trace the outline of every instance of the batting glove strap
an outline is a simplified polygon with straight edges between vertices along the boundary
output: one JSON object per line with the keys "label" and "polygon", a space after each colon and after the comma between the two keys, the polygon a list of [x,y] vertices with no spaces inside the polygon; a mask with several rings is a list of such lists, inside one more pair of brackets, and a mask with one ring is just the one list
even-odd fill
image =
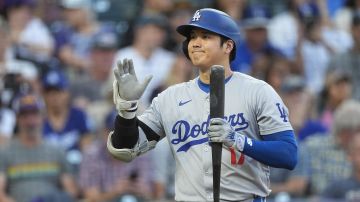
{"label": "batting glove strap", "polygon": [[246,136],[243,135],[239,133],[235,133],[235,138],[234,145],[235,149],[241,152],[243,152],[245,144],[246,138],[247,140]]}
{"label": "batting glove strap", "polygon": [[116,103],[116,108],[118,112],[118,114],[122,117],[126,119],[131,119],[135,117],[136,116],[137,106],[138,101],[124,101],[117,104]]}

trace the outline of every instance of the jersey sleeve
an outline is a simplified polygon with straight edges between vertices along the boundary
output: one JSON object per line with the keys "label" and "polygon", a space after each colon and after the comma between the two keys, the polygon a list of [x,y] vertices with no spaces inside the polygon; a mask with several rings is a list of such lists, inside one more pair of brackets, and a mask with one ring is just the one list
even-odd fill
{"label": "jersey sleeve", "polygon": [[257,122],[259,129],[261,135],[268,135],[287,130],[293,130],[289,120],[289,113],[287,108],[280,97],[273,88],[269,85],[265,83],[259,89],[256,94],[255,102],[255,111]]}
{"label": "jersey sleeve", "polygon": [[154,98],[150,106],[147,110],[145,110],[143,114],[137,117],[139,120],[149,127],[158,135],[162,138],[165,136],[164,127],[163,129],[163,124],[161,116],[160,105],[160,100],[159,96],[161,95],[160,93],[158,97],[156,97]]}

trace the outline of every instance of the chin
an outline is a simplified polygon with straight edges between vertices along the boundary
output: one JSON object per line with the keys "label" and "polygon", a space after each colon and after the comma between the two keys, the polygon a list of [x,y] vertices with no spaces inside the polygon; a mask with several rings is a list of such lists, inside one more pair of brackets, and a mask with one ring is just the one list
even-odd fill
{"label": "chin", "polygon": [[200,58],[192,58],[191,60],[193,65],[201,69],[203,69],[209,66],[208,64],[209,63]]}

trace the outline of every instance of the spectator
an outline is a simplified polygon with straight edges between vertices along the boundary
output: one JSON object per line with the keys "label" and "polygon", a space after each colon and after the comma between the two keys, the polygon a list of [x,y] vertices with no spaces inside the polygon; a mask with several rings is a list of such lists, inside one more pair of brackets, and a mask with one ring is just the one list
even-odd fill
{"label": "spectator", "polygon": [[85,110],[88,115],[92,118],[94,129],[100,128],[103,124],[103,117],[113,108],[109,101],[112,90],[112,67],[117,49],[117,36],[112,32],[100,32],[94,36],[92,43],[90,57],[90,66],[87,74],[82,74],[72,81],[70,85],[71,99],[75,106]]}
{"label": "spectator", "polygon": [[326,1],[320,0],[316,0],[316,3],[319,8],[322,24],[322,37],[326,43],[327,44],[333,49],[335,53],[341,53],[346,51],[351,48],[352,44],[353,44],[350,33],[348,30],[344,30],[339,27],[332,21],[331,16],[330,16],[332,11],[330,10],[330,6],[336,5],[336,1],[345,1],[343,0]]}
{"label": "spectator", "polygon": [[166,15],[170,13],[173,9],[174,5],[174,1],[170,0],[144,0],[144,4],[143,11],[142,15],[146,15],[144,16],[151,15]]}
{"label": "spectator", "polygon": [[65,76],[62,72],[53,70],[44,75],[43,82],[43,92],[46,108],[46,114],[43,131],[45,141],[52,144],[60,147],[67,151],[67,159],[76,169],[81,160],[81,153],[91,140],[91,128],[89,119],[85,113],[85,112],[78,108],[72,106],[70,101],[67,78]]}
{"label": "spectator", "polygon": [[85,153],[84,158],[81,164],[80,169],[79,181],[84,193],[84,200],[94,202],[117,201],[126,201],[124,197],[130,197],[136,202],[146,199],[151,199],[153,194],[152,174],[153,170],[152,164],[150,161],[149,155],[145,155],[140,157],[129,164],[115,160],[107,151],[106,147],[106,143],[108,135],[113,128],[113,124],[117,113],[112,111],[106,117],[104,126],[99,140],[93,143]]}
{"label": "spectator", "polygon": [[5,0],[4,3],[5,13],[4,13],[9,25],[10,39],[11,47],[8,51],[8,58],[14,59],[19,57],[30,60],[42,61],[48,59],[52,55],[54,48],[54,42],[52,37],[49,31],[44,23],[38,18],[33,15],[33,10],[36,5],[34,0]]}
{"label": "spectator", "polygon": [[18,133],[15,139],[0,152],[0,201],[5,202],[15,201],[18,202],[28,202],[34,200],[39,200],[47,202],[46,198],[50,196],[56,196],[61,197],[62,201],[73,201],[69,199],[77,197],[77,187],[71,174],[69,165],[65,158],[65,154],[59,149],[42,141],[42,130],[43,107],[34,94],[27,94],[19,98],[15,103],[14,107],[17,114]]}
{"label": "spectator", "polygon": [[345,6],[337,11],[335,14],[334,18],[334,22],[336,26],[345,31],[351,33],[352,21],[352,17],[354,14],[356,12],[360,10],[360,1],[358,0],[347,0]]}
{"label": "spectator", "polygon": [[302,67],[300,67],[300,71],[304,76],[306,81],[307,87],[313,94],[318,94],[324,86],[325,76],[332,53],[334,52],[331,48],[323,39],[321,33],[321,26],[320,22],[318,18],[313,18],[304,24],[304,38],[300,38],[298,45],[299,53],[298,57],[302,60]]}
{"label": "spectator", "polygon": [[107,96],[111,90],[111,86],[107,85],[112,74],[112,67],[115,55],[117,48],[117,39],[115,33],[109,32],[100,32],[93,37],[89,60],[90,62],[90,66],[88,74],[81,75],[74,80],[72,82],[70,86],[71,95],[76,104],[80,101],[80,102],[85,103],[89,103],[97,101],[104,100]]}
{"label": "spectator", "polygon": [[[301,10],[310,11],[317,8],[310,5],[308,0],[301,1],[299,0],[289,0],[287,4],[287,9],[274,16],[270,21],[268,27],[269,36],[269,40],[273,45],[281,50],[287,58],[291,60],[295,60],[296,56],[296,47],[298,40],[302,33],[300,25],[301,20],[299,15]],[[308,9],[299,9],[302,7]]]}
{"label": "spectator", "polygon": [[174,54],[162,48],[161,47],[165,39],[165,35],[166,19],[159,16],[141,16],[135,24],[134,40],[132,45],[119,50],[114,61],[120,61],[124,58],[132,58],[137,75],[139,80],[143,80],[146,75],[153,75],[152,81],[151,81],[143,95],[139,107],[143,106],[146,107],[150,104],[149,101],[150,94],[154,89],[156,87],[163,83],[167,76],[174,62],[175,58]]}
{"label": "spectator", "polygon": [[333,121],[333,116],[334,112],[338,106],[340,106],[342,102],[346,101],[347,99],[351,98],[351,94],[352,88],[350,75],[344,72],[340,69],[336,69],[338,70],[333,70],[327,73],[325,84],[325,86],[319,97],[319,111],[320,119],[324,126],[325,126],[329,129],[331,128]]}
{"label": "spectator", "polygon": [[289,75],[290,71],[290,67],[291,63],[286,59],[282,57],[274,57],[276,58],[272,58],[270,62],[269,67],[264,70],[266,71],[262,71],[259,73],[264,74],[264,80],[268,83],[281,95],[281,89],[285,78]]}
{"label": "spectator", "polygon": [[53,24],[52,28],[56,41],[57,54],[61,60],[66,66],[71,68],[71,71],[76,75],[86,72],[90,65],[89,58],[91,46],[91,42],[94,36],[99,32],[112,30],[113,27],[98,23],[95,18],[93,11],[91,9],[91,0],[61,0],[61,4],[66,22],[58,22]]}
{"label": "spectator", "polygon": [[[0,147],[5,144],[12,138],[15,126],[16,119],[15,116],[14,112],[10,109],[3,105],[1,99],[0,102]],[[0,88],[0,94],[2,91],[1,90]]]}
{"label": "spectator", "polygon": [[195,78],[195,73],[189,60],[181,53],[182,54],[177,54],[175,60],[167,77],[162,84],[155,88],[150,97],[149,102],[160,93],[167,88],[172,85],[187,81],[191,79]]}
{"label": "spectator", "polygon": [[348,51],[344,53],[335,55],[332,59],[329,66],[329,69],[335,69],[339,68],[344,71],[350,75],[351,75],[352,86],[353,88],[352,97],[358,100],[360,100],[360,64],[360,11],[354,14],[352,21],[352,26],[351,31],[354,42],[354,45],[351,50]]}
{"label": "spectator", "polygon": [[331,199],[339,201],[346,201],[351,202],[356,201],[360,201],[360,154],[359,156],[360,150],[360,133],[358,133],[353,135],[355,136],[351,139],[348,150],[348,157],[351,163],[352,163],[353,171],[352,175],[346,179],[337,181],[327,186],[327,187],[321,196],[327,200]]}
{"label": "spectator", "polygon": [[214,8],[222,11],[228,14],[239,23],[240,23],[243,16],[242,17],[245,5],[246,6],[247,1],[245,0],[237,1],[239,0],[215,0],[214,3]]}
{"label": "spectator", "polygon": [[281,55],[280,51],[276,49],[269,43],[268,39],[267,30],[267,26],[269,21],[270,15],[268,11],[265,7],[259,6],[249,6],[245,8],[243,19],[241,26],[244,30],[245,34],[245,39],[240,44],[236,46],[236,56],[235,60],[231,62],[231,67],[233,71],[238,71],[249,74],[252,72],[254,63],[258,58],[259,56],[266,55],[270,55],[274,54]]}
{"label": "spectator", "polygon": [[321,35],[324,40],[335,52],[340,53],[345,51],[351,47],[352,43],[351,38],[348,33],[340,29],[329,22],[326,10],[326,6],[324,1],[302,0],[289,0],[288,3],[288,8],[286,12],[282,12],[273,17],[270,22],[268,27],[269,33],[269,39],[274,46],[279,49],[291,60],[296,60],[297,52],[296,47],[303,34],[303,24],[308,22],[309,19],[318,18],[321,20],[320,25]]}
{"label": "spectator", "polygon": [[[2,78],[4,88],[2,92],[2,96],[1,97],[4,105],[9,105],[13,97],[17,94],[19,89],[15,89],[11,87],[13,87],[21,82],[26,83],[34,90],[38,89],[38,85],[37,80],[39,72],[38,67],[31,62],[10,57],[11,41],[10,42],[11,35],[10,37],[11,32],[10,32],[8,23],[0,17],[0,75]],[[17,78],[19,79],[14,79],[14,77]]]}
{"label": "spectator", "polygon": [[351,100],[345,102],[339,107],[337,109],[334,116],[333,128],[330,134],[313,136],[309,138],[304,142],[300,144],[299,163],[289,179],[285,184],[282,191],[285,191],[297,195],[309,194],[311,196],[317,195],[323,192],[326,186],[337,180],[346,179],[351,175],[351,165],[349,161],[346,157],[346,151],[350,142],[352,137],[360,130],[360,102]]}
{"label": "spectator", "polygon": [[176,31],[176,29],[179,25],[187,23],[192,16],[192,9],[190,3],[187,3],[183,2],[183,4],[175,4],[174,10],[171,13],[169,17],[169,30],[167,34],[167,39],[164,45],[165,49],[175,52],[179,52],[177,51],[182,50],[181,47],[182,47],[183,37],[179,34]]}
{"label": "spectator", "polygon": [[281,96],[288,107],[290,114],[289,118],[295,132],[299,141],[303,141],[310,136],[327,132],[327,130],[317,118],[316,110],[314,106],[315,102],[316,104],[314,95],[306,88],[305,81],[301,76],[290,75],[285,78],[281,88]]}

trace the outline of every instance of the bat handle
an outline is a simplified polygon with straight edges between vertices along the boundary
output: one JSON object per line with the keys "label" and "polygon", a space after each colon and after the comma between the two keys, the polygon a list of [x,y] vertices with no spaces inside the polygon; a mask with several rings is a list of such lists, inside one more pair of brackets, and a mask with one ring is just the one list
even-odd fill
{"label": "bat handle", "polygon": [[213,188],[214,194],[213,192],[214,202],[219,202],[220,198],[220,177],[221,169],[222,143],[214,142],[212,144],[211,142],[212,152],[213,171]]}

